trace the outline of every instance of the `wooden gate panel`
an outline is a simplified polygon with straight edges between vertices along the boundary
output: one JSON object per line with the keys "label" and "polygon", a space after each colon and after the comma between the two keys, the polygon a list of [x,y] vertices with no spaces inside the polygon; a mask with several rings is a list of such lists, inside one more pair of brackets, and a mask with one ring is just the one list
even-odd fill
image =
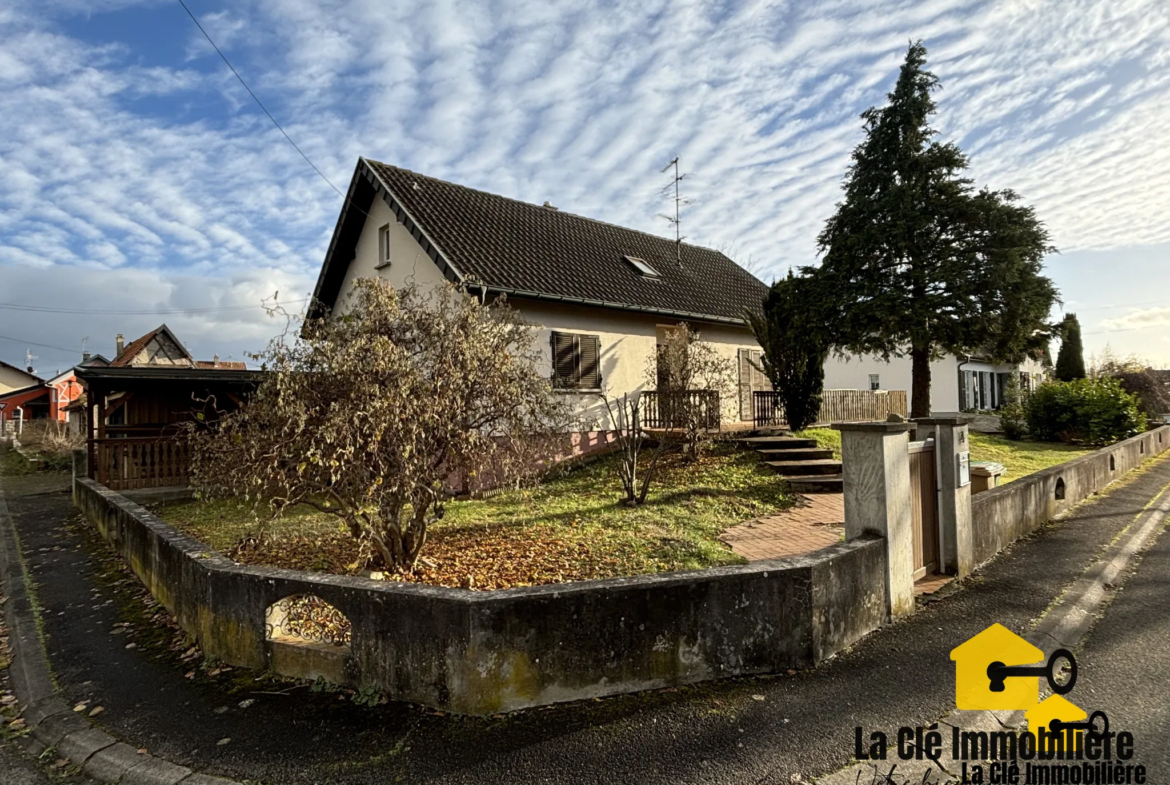
{"label": "wooden gate panel", "polygon": [[937,493],[934,444],[916,442],[909,445],[911,507],[913,524],[914,571],[913,575],[915,580],[937,571],[939,564]]}

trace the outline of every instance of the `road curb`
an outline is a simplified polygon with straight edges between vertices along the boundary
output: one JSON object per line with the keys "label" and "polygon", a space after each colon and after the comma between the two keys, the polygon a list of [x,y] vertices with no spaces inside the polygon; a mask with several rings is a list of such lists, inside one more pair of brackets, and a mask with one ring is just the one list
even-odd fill
{"label": "road curb", "polygon": [[12,660],[8,670],[12,688],[23,710],[21,715],[30,731],[24,740],[27,750],[37,757],[53,747],[81,768],[87,775],[99,781],[127,785],[237,785],[236,781],[202,774],[146,753],[140,753],[131,745],[122,742],[76,714],[58,693],[39,628],[37,614],[15,527],[9,512],[4,491],[0,487],[0,584],[5,598],[4,609]]}
{"label": "road curb", "polygon": [[[1029,642],[1043,651],[1046,658],[1058,648],[1074,650],[1090,631],[1101,609],[1112,599],[1110,590],[1129,567],[1133,559],[1150,545],[1164,526],[1170,510],[1170,484],[1166,484],[1100,554],[1061,595],[1026,637]],[[1024,711],[963,711],[956,709],[936,721],[940,724],[967,730],[997,731],[1021,729],[1025,722]],[[898,762],[897,777],[911,776],[913,782],[936,783],[960,782],[943,778],[959,776],[951,762],[945,759],[939,762],[923,761]],[[855,763],[813,780],[818,785],[855,785],[859,782],[884,782],[887,771],[869,763]]]}

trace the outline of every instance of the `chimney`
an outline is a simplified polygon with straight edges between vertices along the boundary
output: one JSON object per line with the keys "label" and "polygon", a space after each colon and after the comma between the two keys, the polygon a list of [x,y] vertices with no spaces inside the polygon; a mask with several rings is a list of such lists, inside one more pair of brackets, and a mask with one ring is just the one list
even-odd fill
{"label": "chimney", "polygon": [[82,352],[82,361],[83,363],[89,361],[91,354],[88,352]]}
{"label": "chimney", "polygon": [[213,357],[213,364],[216,368],[220,367],[220,359],[217,353]]}
{"label": "chimney", "polygon": [[121,334],[117,334],[116,339],[116,352],[115,357],[119,356],[124,350],[124,336]]}

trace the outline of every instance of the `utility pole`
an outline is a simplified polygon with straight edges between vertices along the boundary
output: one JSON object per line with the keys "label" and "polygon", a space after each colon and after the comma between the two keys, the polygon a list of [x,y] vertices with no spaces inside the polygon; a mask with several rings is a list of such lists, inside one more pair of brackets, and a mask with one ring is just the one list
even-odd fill
{"label": "utility pole", "polygon": [[664,218],[674,226],[676,234],[676,262],[681,269],[681,243],[684,238],[681,234],[680,212],[683,205],[690,204],[691,200],[685,199],[680,196],[680,183],[687,175],[679,171],[680,160],[679,156],[675,156],[673,160],[661,169],[662,174],[673,168],[673,176],[670,182],[662,188],[660,193],[665,196],[670,196],[673,190],[674,213],[673,217],[667,214],[660,214],[660,217]]}

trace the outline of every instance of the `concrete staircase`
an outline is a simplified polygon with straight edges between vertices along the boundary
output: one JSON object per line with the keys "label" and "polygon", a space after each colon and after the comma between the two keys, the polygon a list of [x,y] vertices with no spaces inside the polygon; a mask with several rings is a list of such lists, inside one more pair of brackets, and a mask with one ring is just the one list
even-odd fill
{"label": "concrete staircase", "polygon": [[776,434],[763,434],[741,437],[735,441],[756,451],[764,463],[786,479],[794,491],[802,493],[839,493],[843,491],[842,468],[841,462],[833,459],[831,450],[819,448],[815,440]]}

